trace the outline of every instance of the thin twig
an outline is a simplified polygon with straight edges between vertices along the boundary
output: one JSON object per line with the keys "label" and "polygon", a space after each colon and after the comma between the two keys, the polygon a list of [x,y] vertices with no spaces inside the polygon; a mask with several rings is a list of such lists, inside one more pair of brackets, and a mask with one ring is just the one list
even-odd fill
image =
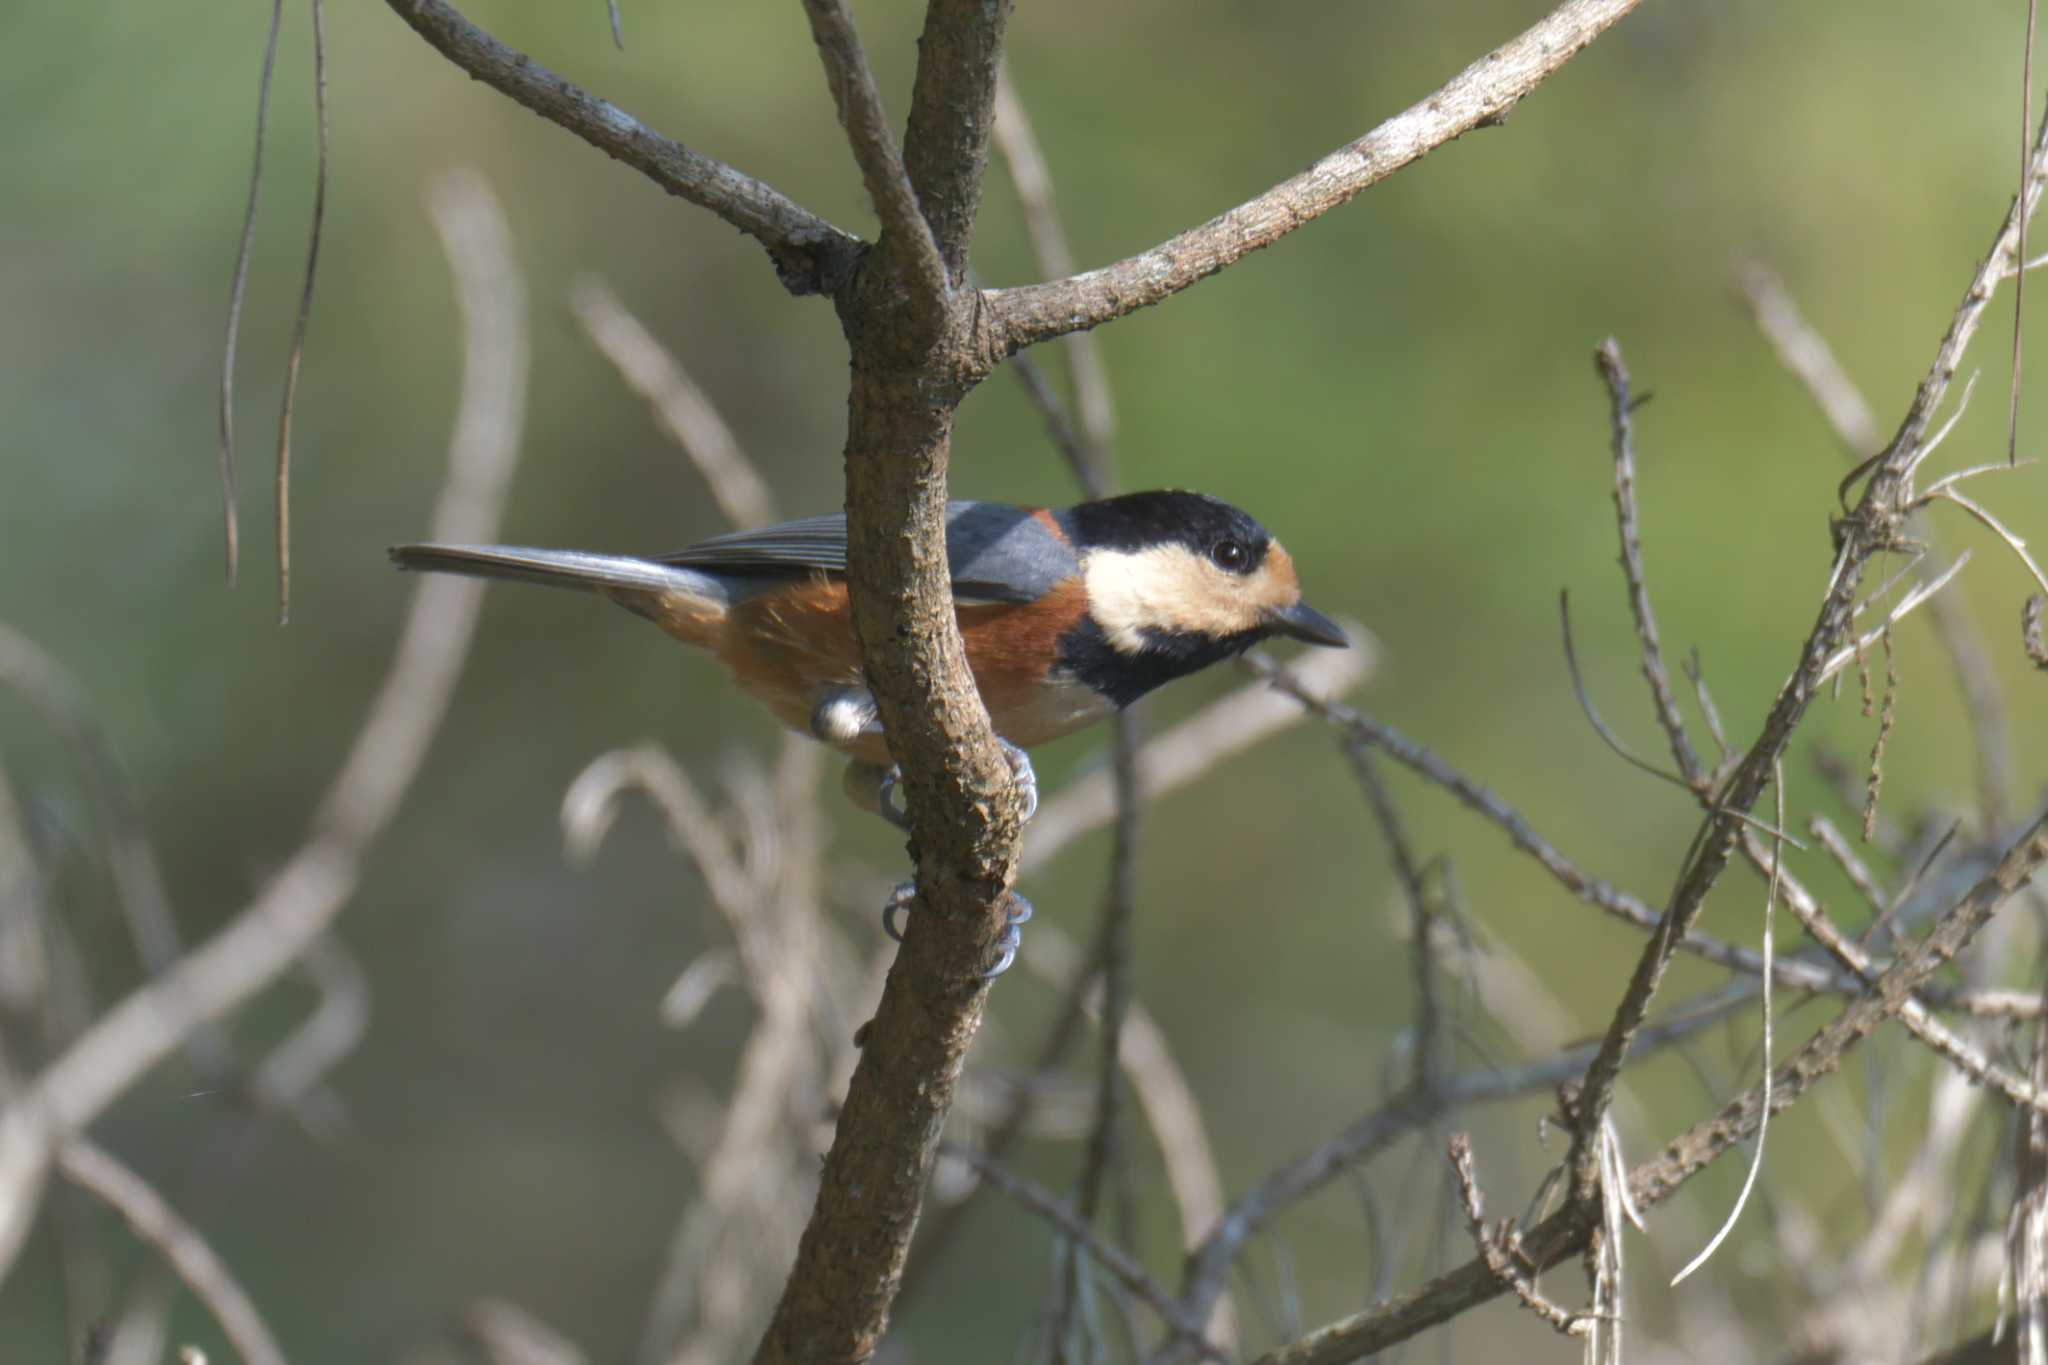
{"label": "thin twig", "polygon": [[1875,414],[1822,335],[1804,318],[1777,274],[1761,262],[1752,260],[1739,263],[1736,277],[1755,320],[1781,362],[1802,384],[1814,399],[1850,460],[1860,462],[1878,450],[1884,439]]}
{"label": "thin twig", "polygon": [[[2008,849],[1996,867],[1942,916],[1926,938],[1893,963],[1875,985],[1814,1035],[1776,1074],[1772,1086],[1772,1107],[1781,1111],[1839,1067],[1844,1057],[1905,1004],[1942,962],[1949,961],[2048,860],[2048,817],[2042,818]],[[1327,1324],[1260,1358],[1256,1365],[1337,1365],[1382,1351],[1504,1292],[1490,1268],[1477,1259],[1383,1305]],[[1760,1102],[1760,1090],[1755,1088],[1680,1135],[1657,1156],[1633,1169],[1629,1183],[1634,1202],[1645,1208],[1663,1202],[1719,1156],[1754,1133]],[[1521,1242],[1532,1265],[1553,1265],[1583,1248],[1594,1224],[1587,1205],[1573,1203],[1524,1234]]]}
{"label": "thin twig", "polygon": [[102,1149],[81,1137],[72,1137],[58,1146],[56,1162],[63,1175],[117,1211],[139,1238],[154,1248],[207,1308],[246,1365],[284,1365],[284,1357],[249,1295],[210,1246],[146,1181]]}
{"label": "thin twig", "polygon": [[230,586],[237,580],[239,555],[238,514],[235,487],[233,423],[233,388],[240,323],[258,213],[269,105],[284,0],[273,0],[259,79],[259,92],[248,197],[233,270],[223,352],[222,376],[218,410],[219,432],[219,467],[223,493],[226,573]]}
{"label": "thin twig", "polygon": [[2048,592],[2048,577],[2027,550],[2025,541],[2010,531],[1994,516],[1980,505],[1959,492],[1951,485],[1926,495],[1930,499],[1938,497],[1956,504],[1992,530],[2017,556],[2043,592]]}
{"label": "thin twig", "polygon": [[1053,338],[1098,325],[1168,298],[1335,208],[1433,150],[1473,130],[1502,122],[1515,106],[1609,28],[1633,11],[1641,0],[1568,0],[1532,27],[1474,63],[1428,97],[1263,194],[1134,257],[1061,280],[985,293],[984,300],[1004,354]]}
{"label": "thin twig", "polygon": [[[2022,389],[2022,349],[2025,270],[2014,273],[2014,312],[2011,361],[2008,449],[2008,462],[2017,462],[2017,431]],[[2032,128],[2031,101],[2032,72],[2038,0],[2029,0],[2025,33],[2019,149],[2019,195],[2026,191],[2030,162],[2029,138]],[[2027,258],[2027,220],[2023,217],[2020,222],[2014,249],[2014,260],[2024,262]],[[2048,1361],[2035,1361],[2030,1365],[2048,1365]],[[2041,1354],[2048,1354],[2048,1347],[2043,1347]]]}
{"label": "thin twig", "polygon": [[[1359,685],[1375,667],[1375,647],[1357,625],[1345,623],[1354,643],[1350,650],[1317,652],[1303,657],[1282,669],[1261,653],[1247,655],[1246,669],[1262,680],[1234,691],[1145,743],[1136,759],[1141,793],[1148,803],[1195,780],[1218,764],[1290,726]],[[1022,876],[1039,871],[1077,839],[1113,820],[1116,808],[1113,774],[1100,768],[1076,779],[1045,801],[1027,830]]]}
{"label": "thin twig", "polygon": [[[1899,1004],[1896,1013],[1904,1027],[1976,1084],[1994,1090],[2019,1107],[2048,1112],[2048,1098],[2029,1081],[1992,1060],[1933,1014],[1931,1005],[1917,994]],[[1769,869],[1778,894],[1813,939],[1847,970],[1866,983],[1876,983],[1881,965],[1834,924],[1816,897],[1750,835],[1744,832],[1744,854],[1754,867]],[[1981,1007],[1971,1013],[1990,1012],[1981,1008],[1997,999],[1966,991],[1965,996],[1976,999]]]}
{"label": "thin twig", "polygon": [[615,293],[597,276],[585,275],[573,283],[570,304],[590,338],[633,391],[647,403],[663,428],[693,462],[719,509],[736,530],[757,527],[775,520],[773,496],[752,462],[744,454],[735,435],[704,392],[670,351],[629,311]]}
{"label": "thin twig", "polygon": [[[1037,268],[1042,279],[1058,279],[1075,274],[1076,264],[1055,199],[1051,175],[1025,107],[1006,66],[999,72],[995,95],[994,144],[1003,157],[1022,208]],[[1071,332],[1062,342],[1073,388],[1076,416],[1071,461],[1088,498],[1102,498],[1114,490],[1117,482],[1113,447],[1114,409],[1105,363],[1091,331]],[[1052,423],[1054,410],[1044,407],[1051,390],[1039,380],[1024,379]],[[1028,357],[1019,354],[1012,363],[1026,362]]]}
{"label": "thin twig", "polygon": [[[1285,1161],[1249,1186],[1230,1205],[1209,1235],[1188,1255],[1181,1299],[1198,1311],[1224,1289],[1232,1264],[1250,1239],[1283,1212],[1346,1171],[1390,1148],[1397,1140],[1444,1117],[1478,1105],[1549,1092],[1580,1074],[1594,1055],[1595,1045],[1587,1042],[1517,1066],[1470,1071],[1442,1079],[1426,1093],[1405,1088],[1316,1146]],[[1647,1053],[1685,1041],[1747,1007],[1756,995],[1754,983],[1743,982],[1684,1003],[1644,1029],[1640,1044]]]}
{"label": "thin twig", "polygon": [[[1126,711],[1117,716],[1118,742],[1113,753],[1113,773],[1118,796],[1109,881],[1098,944],[1101,1046],[1095,1112],[1086,1144],[1075,1199],[1075,1212],[1084,1224],[1093,1224],[1108,1173],[1127,1154],[1122,1119],[1124,1074],[1120,1061],[1124,1031],[1131,1005],[1131,925],[1134,917],[1137,843],[1142,811],[1136,758],[1138,738],[1133,712]],[[1066,1317],[1078,1303],[1081,1268],[1077,1245],[1070,1247],[1060,1314],[1055,1315],[1054,1340],[1065,1340]]]}
{"label": "thin twig", "polygon": [[[43,1164],[50,1141],[79,1131],[200,1026],[250,997],[286,970],[350,900],[369,847],[385,828],[419,767],[454,689],[481,602],[481,582],[450,576],[421,578],[390,670],[352,749],[313,817],[311,837],[228,926],[102,1015],[0,1113],[0,1192],[20,1188],[21,1172]],[[453,177],[436,194],[436,221],[444,232],[465,323],[464,384],[448,475],[435,511],[432,538],[469,543],[493,538],[517,451],[527,355],[521,287],[511,261],[502,217],[479,179]],[[11,1261],[29,1209],[0,1200],[0,1268]]]}
{"label": "thin twig", "polygon": [[1888,613],[1878,626],[1854,638],[1852,642],[1836,651],[1819,665],[1817,682],[1824,684],[1857,658],[1861,651],[1885,638],[1891,628],[1920,606],[1936,596],[1955,578],[1969,561],[1971,552],[1966,551],[1949,564],[1943,572],[1931,580],[1916,584]]}
{"label": "thin twig", "polygon": [[1441,1018],[1433,943],[1433,914],[1422,876],[1399,811],[1376,767],[1368,746],[1354,737],[1348,737],[1342,747],[1365,794],[1390,855],[1409,913],[1411,972],[1416,994],[1413,1068],[1410,1083],[1419,1090],[1427,1089],[1436,1077],[1441,1055]]}
{"label": "thin twig", "polygon": [[[1432,751],[1357,710],[1303,690],[1257,655],[1247,656],[1247,669],[1271,679],[1276,688],[1296,698],[1330,724],[1389,754],[1394,759],[1440,787],[1502,830],[1518,850],[1532,857],[1556,881],[1575,896],[1639,929],[1655,928],[1659,917],[1642,900],[1583,870],[1534,829],[1521,814],[1490,790],[1451,768]],[[1704,959],[1752,973],[1762,970],[1755,952],[1699,934],[1687,934],[1680,947]],[[1840,989],[1845,983],[1810,964],[1780,959],[1777,970],[1779,982],[1799,989]]]}
{"label": "thin twig", "polygon": [[980,1176],[1022,1206],[1047,1221],[1153,1311],[1176,1337],[1194,1345],[1204,1359],[1224,1359],[1223,1354],[1205,1340],[1200,1322],[1186,1315],[1179,1302],[1122,1248],[1102,1240],[1076,1210],[1040,1186],[972,1148],[948,1142],[941,1149],[971,1166]]}
{"label": "thin twig", "polygon": [[1633,449],[1631,380],[1617,342],[1609,337],[1594,352],[1595,365],[1609,393],[1615,485],[1614,495],[1621,548],[1621,559],[1641,653],[1642,670],[1680,772],[1688,786],[1700,787],[1704,771],[1690,740],[1662,656],[1659,635],[1647,587],[1643,563],[1635,489],[1635,458]]}
{"label": "thin twig", "polygon": [[2022,609],[2022,645],[2027,656],[2039,669],[2048,670],[2048,637],[2044,637],[2044,608],[2048,608],[2048,597],[2038,594],[2029,596]]}
{"label": "thin twig", "polygon": [[[1707,1262],[1732,1231],[1750,1197],[1763,1164],[1771,1103],[1770,1087],[1774,1052],[1774,1027],[1771,972],[1767,966],[1761,977],[1762,1061],[1761,1098],[1756,1145],[1739,1195],[1721,1225],[1702,1250],[1674,1275],[1670,1283],[1674,1288]],[[1775,912],[1782,878],[1783,838],[1773,841],[1769,861],[1769,874],[1762,932],[1762,954],[1768,965],[1774,953]],[[1774,767],[1773,785],[1779,829],[1785,825],[1785,798],[1782,759]]]}
{"label": "thin twig", "polygon": [[328,100],[324,0],[310,0],[313,40],[317,152],[315,187],[303,283],[286,362],[276,452],[275,519],[278,562],[277,606],[280,626],[289,622],[291,546],[290,498],[291,440],[294,408],[314,292],[325,214],[328,182],[330,127]]}
{"label": "thin twig", "polygon": [[1809,816],[1808,827],[1810,832],[1835,862],[1870,907],[1874,916],[1881,916],[1894,899],[1878,884],[1875,875],[1850,845],[1846,836],[1821,814]]}
{"label": "thin twig", "polygon": [[1568,676],[1582,711],[1598,736],[1608,748],[1630,765],[1649,775],[1683,789],[1691,789],[1691,784],[1683,777],[1663,770],[1634,754],[1604,720],[1593,703],[1580,670],[1572,637],[1568,590],[1561,589],[1559,595],[1560,625]]}
{"label": "thin twig", "polygon": [[1563,1335],[1578,1336],[1587,1332],[1589,1322],[1547,1299],[1536,1285],[1527,1268],[1514,1262],[1520,1244],[1511,1221],[1505,1221],[1497,1228],[1488,1228],[1468,1137],[1459,1132],[1448,1139],[1448,1149],[1470,1234],[1481,1259],[1503,1288],[1512,1291],[1520,1302]]}
{"label": "thin twig", "polygon": [[[1883,444],[1874,413],[1819,332],[1808,323],[1776,276],[1760,264],[1747,263],[1738,275],[1759,326],[1787,369],[1802,383],[1826,417],[1852,464],[1864,461]],[[2010,746],[2003,697],[1980,636],[1963,602],[1939,595],[1930,602],[1931,617],[1966,700],[1976,749],[1980,801],[1985,829],[2003,827],[2006,801],[2012,785]],[[1914,532],[1932,548],[1935,538],[1924,525]]]}
{"label": "thin twig", "polygon": [[844,0],[803,0],[812,34],[825,66],[829,86],[870,199],[883,226],[882,243],[900,253],[906,275],[933,301],[945,299],[951,293],[951,279],[903,162],[870,67]]}

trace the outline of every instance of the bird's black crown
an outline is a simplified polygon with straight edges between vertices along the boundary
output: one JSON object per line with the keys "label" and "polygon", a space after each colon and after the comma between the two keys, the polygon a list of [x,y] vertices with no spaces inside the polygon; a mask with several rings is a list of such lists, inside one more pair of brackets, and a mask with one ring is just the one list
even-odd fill
{"label": "bird's black crown", "polygon": [[1180,490],[1158,490],[1132,493],[1077,505],[1067,513],[1069,535],[1080,548],[1137,551],[1164,544],[1179,544],[1205,556],[1215,556],[1219,546],[1241,546],[1242,556],[1226,554],[1215,562],[1233,572],[1250,573],[1263,562],[1272,537],[1258,522],[1242,511],[1208,495]]}

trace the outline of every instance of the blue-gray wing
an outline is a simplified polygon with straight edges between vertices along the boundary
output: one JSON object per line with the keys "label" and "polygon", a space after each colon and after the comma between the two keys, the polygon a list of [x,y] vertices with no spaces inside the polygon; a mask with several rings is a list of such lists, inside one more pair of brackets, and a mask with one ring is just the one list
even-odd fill
{"label": "blue-gray wing", "polygon": [[[956,599],[965,602],[1031,602],[1079,570],[1078,559],[1062,533],[1028,509],[987,502],[959,501],[948,504],[948,556]],[[795,576],[816,572],[839,575],[846,571],[846,528],[844,514],[828,514],[720,536],[660,558],[663,563],[732,575]]]}

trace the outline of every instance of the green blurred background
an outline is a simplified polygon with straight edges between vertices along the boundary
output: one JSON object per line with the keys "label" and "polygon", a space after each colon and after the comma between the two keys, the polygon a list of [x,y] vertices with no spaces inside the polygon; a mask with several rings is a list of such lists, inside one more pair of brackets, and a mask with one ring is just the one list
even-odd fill
{"label": "green blurred background", "polygon": [[[1556,590],[1571,587],[1588,685],[1626,737],[1657,753],[1616,571],[1604,402],[1588,354],[1612,333],[1655,400],[1639,418],[1644,536],[1668,644],[1698,647],[1738,744],[1793,661],[1825,579],[1839,455],[1826,427],[1753,331],[1731,285],[1738,255],[1774,263],[1888,422],[1896,421],[2013,189],[2023,6],[1864,0],[1649,2],[1494,129],[1465,138],[1237,269],[1100,333],[1116,390],[1125,483],[1200,487],[1249,507],[1288,542],[1319,607],[1369,622],[1385,653],[1362,703],[1492,784],[1591,868],[1655,901],[1695,827],[1685,801],[1606,754],[1577,711],[1557,644]],[[0,552],[0,614],[74,670],[134,770],[187,933],[216,927],[296,845],[385,668],[407,592],[382,547],[425,531],[460,372],[454,302],[421,192],[445,168],[479,167],[505,202],[533,301],[531,408],[508,540],[652,551],[721,529],[695,477],[581,335],[564,302],[571,280],[598,271],[708,388],[793,514],[838,505],[845,353],[828,305],[786,297],[751,242],[459,74],[375,2],[330,5],[334,179],[299,405],[294,624],[272,624],[266,457],[311,200],[310,30],[288,5],[240,371],[244,582],[223,587],[213,436],[221,325],[248,169],[264,6],[21,3],[0,7]],[[766,753],[774,734],[700,659],[587,600],[495,591],[453,713],[339,931],[367,966],[374,1012],[367,1041],[332,1076],[351,1123],[335,1144],[265,1124],[205,1224],[301,1365],[391,1359],[432,1339],[478,1293],[515,1298],[609,1361],[628,1350],[692,1177],[654,1112],[663,1087],[684,1076],[722,1087],[750,1015],[729,997],[687,1033],[664,1032],[655,1005],[683,965],[722,933],[651,819],[636,809],[591,868],[565,866],[555,816],[563,786],[597,752],[652,736],[706,775],[728,746]],[[1230,1189],[1369,1105],[1412,1002],[1385,855],[1327,737],[1302,727],[1157,805],[1145,828],[1136,978],[1205,1101]],[[1547,10],[1542,0],[1226,3],[1036,0],[1015,13],[1011,54],[1084,266],[1120,258],[1241,201],[1395,112]],[[474,0],[467,12],[511,45],[849,227],[872,231],[797,4],[622,4],[626,49],[613,51],[602,4]],[[1598,1028],[1640,943],[1568,899],[1442,797],[1400,782],[1420,847],[1454,853],[1477,918]],[[1002,1359],[1034,1318],[1045,1260],[1041,1228],[993,1202],[903,1329],[917,1359]],[[140,977],[97,865],[79,776],[34,715],[0,696],[0,754],[51,857],[102,1000]],[[1965,801],[1973,781],[1960,702],[1923,625],[1904,631],[1888,793],[1900,811]],[[1011,377],[996,375],[963,408],[954,471],[958,495],[1063,502],[1071,484]],[[171,1063],[97,1127],[111,1148],[172,1190],[240,1121]],[[1358,1307],[1376,1272],[1353,1196],[1340,1192],[1283,1224],[1309,1323]],[[1625,1135],[1645,1153],[1746,1076],[1747,1027],[1634,1073],[1660,1127]],[[0,1287],[0,1357],[64,1359],[64,1296],[47,1234]],[[1774,1184],[1837,1213],[1854,1178],[1810,1105],[1772,1139]],[[1982,549],[1961,582],[2015,688],[2021,573],[1980,531],[1957,521],[1948,542]],[[1529,1104],[1476,1119],[1488,1181],[1515,1207],[1545,1164]],[[1976,351],[1985,389],[1943,460],[1970,464],[2002,455],[2007,302]],[[1041,914],[1088,934],[1107,847],[1098,835],[1029,888]],[[920,5],[856,5],[891,109],[903,111]],[[995,284],[1033,277],[1013,195],[992,174],[975,264]],[[1850,700],[1818,708],[1797,751],[1794,810],[1837,808],[1803,758],[1820,739],[1862,755],[1873,730]],[[1040,987],[1007,982],[994,993],[983,1057],[1023,1058],[1049,1005]],[[1435,1139],[1367,1172],[1402,1217],[1434,1218]],[[1735,1302],[1788,1312],[1767,1257],[1737,1252],[1714,1270]],[[1535,1353],[1577,1351],[1500,1308],[1459,1327],[1460,1351],[1513,1334]],[[834,804],[834,857],[893,871],[896,845]],[[233,1021],[251,1048],[284,1033],[307,1004],[290,985]],[[1705,927],[1753,941],[1760,893],[1732,874]],[[1983,489],[2023,536],[2044,526],[2038,475]],[[1239,684],[1223,670],[1159,697],[1154,727]],[[1046,750],[1048,780],[1102,759],[1099,732]],[[1156,1266],[1176,1263],[1154,1178],[1141,1227]],[[2027,792],[2046,726],[2022,705],[2013,736]],[[1740,1180],[1733,1167],[1698,1183],[1709,1222]],[[1466,1250],[1420,1238],[1402,1281]],[[1076,1153],[1045,1146],[1027,1164],[1058,1183]],[[1555,1046],[1506,1024],[1491,1056]],[[2029,401],[2020,444],[2037,450],[2048,401]],[[1642,1289],[1636,1311],[1654,1337],[1668,1296]],[[188,1303],[178,1339],[216,1340]]]}

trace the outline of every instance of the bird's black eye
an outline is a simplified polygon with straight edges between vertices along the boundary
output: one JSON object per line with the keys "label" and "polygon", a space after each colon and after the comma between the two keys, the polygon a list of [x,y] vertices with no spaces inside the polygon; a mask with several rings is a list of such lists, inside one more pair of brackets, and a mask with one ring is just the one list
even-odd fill
{"label": "bird's black eye", "polygon": [[1211,548],[1210,557],[1216,566],[1230,573],[1243,573],[1248,566],[1249,552],[1243,543],[1233,539],[1222,539]]}

